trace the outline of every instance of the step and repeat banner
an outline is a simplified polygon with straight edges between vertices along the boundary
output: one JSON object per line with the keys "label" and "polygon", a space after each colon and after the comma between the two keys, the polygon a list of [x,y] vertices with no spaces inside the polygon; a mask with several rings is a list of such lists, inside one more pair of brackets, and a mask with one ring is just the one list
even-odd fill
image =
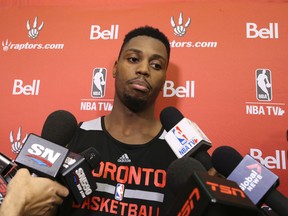
{"label": "step and repeat banner", "polygon": [[60,1],[55,4],[44,1],[14,1],[0,1],[0,16],[0,151],[10,157],[15,158],[29,133],[41,134],[43,124],[48,115],[56,110],[67,110],[74,114],[79,122],[108,114],[113,106],[114,82],[112,70],[125,34],[133,28],[145,25],[157,27],[167,35],[171,44],[171,57],[165,85],[157,103],[157,116],[165,106],[175,106],[188,118],[198,124],[211,141],[213,146],[208,153],[212,153],[217,147],[224,145],[232,146],[243,155],[250,154],[273,172],[280,177],[279,191],[288,196],[287,153],[287,138],[288,120],[287,116],[288,80],[288,3],[280,1],[271,2],[243,1],[150,1],[112,1],[74,3],[66,4]]}

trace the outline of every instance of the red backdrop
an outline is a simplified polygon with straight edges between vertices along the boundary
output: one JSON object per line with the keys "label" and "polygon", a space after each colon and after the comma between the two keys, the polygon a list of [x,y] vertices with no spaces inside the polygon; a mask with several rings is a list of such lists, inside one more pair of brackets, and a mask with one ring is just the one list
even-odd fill
{"label": "red backdrop", "polygon": [[[148,1],[106,1],[56,2],[48,1],[1,1],[0,14],[0,68],[1,72],[0,83],[0,151],[14,159],[26,134],[32,133],[40,134],[45,119],[52,112],[59,109],[67,110],[73,113],[80,122],[107,114],[112,107],[114,88],[112,74],[112,68],[124,36],[130,30],[141,25],[150,25],[160,28],[171,40],[171,58],[166,85],[157,104],[157,115],[168,105],[176,106],[185,116],[198,124],[212,142],[213,146],[209,152],[222,145],[230,145],[244,155],[249,153],[280,177],[280,191],[288,196],[287,173],[287,108],[288,84],[287,67],[288,45],[288,4],[283,1],[167,1],[160,0]],[[105,77],[104,96],[100,97],[93,83],[93,72],[100,68]],[[257,83],[257,77],[264,79],[263,70],[267,79],[266,83]]]}

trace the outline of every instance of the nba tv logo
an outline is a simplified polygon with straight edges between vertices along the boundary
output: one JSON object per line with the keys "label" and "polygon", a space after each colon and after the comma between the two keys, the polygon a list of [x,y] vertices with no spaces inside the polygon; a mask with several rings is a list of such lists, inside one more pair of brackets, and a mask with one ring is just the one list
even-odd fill
{"label": "nba tv logo", "polygon": [[177,126],[176,127],[172,129],[172,131],[175,136],[182,145],[186,144],[188,140],[188,139],[181,129],[179,128],[181,127]]}
{"label": "nba tv logo", "polygon": [[257,69],[256,72],[256,96],[259,101],[271,101],[272,99],[272,75],[270,70],[268,69]]}
{"label": "nba tv logo", "polygon": [[107,69],[105,68],[95,68],[93,72],[92,83],[92,87],[91,96],[94,98],[103,98],[105,95],[106,85]]}

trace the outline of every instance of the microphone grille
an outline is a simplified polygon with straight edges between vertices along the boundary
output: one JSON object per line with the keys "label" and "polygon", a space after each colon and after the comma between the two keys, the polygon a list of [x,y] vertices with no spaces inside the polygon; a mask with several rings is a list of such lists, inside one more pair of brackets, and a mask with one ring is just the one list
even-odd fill
{"label": "microphone grille", "polygon": [[43,126],[41,134],[41,137],[56,144],[63,146],[66,146],[72,138],[77,128],[77,121],[73,114],[67,111],[63,110],[58,110],[53,112],[52,112],[47,118]]}
{"label": "microphone grille", "polygon": [[177,159],[170,164],[167,170],[167,187],[175,194],[179,191],[183,184],[185,184],[194,172],[206,172],[205,168],[204,168],[200,162],[193,158],[187,157],[182,157],[184,158]]}
{"label": "microphone grille", "polygon": [[212,161],[213,165],[217,171],[223,175],[223,176],[228,177],[241,161],[243,158],[240,153],[233,148],[229,146],[223,146],[216,148],[212,155]]}
{"label": "microphone grille", "polygon": [[168,131],[172,129],[176,124],[184,118],[183,114],[177,109],[174,107],[170,106],[163,109],[160,114],[160,120],[165,130]]}

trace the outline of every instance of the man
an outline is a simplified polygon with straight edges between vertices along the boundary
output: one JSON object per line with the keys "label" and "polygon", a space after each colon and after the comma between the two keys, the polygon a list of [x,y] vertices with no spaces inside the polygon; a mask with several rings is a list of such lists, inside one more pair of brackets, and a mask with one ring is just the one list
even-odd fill
{"label": "man", "polygon": [[64,201],[57,215],[65,216],[120,215],[160,215],[163,203],[166,181],[166,170],[169,165],[176,157],[164,139],[165,132],[160,122],[155,116],[154,109],[156,100],[165,82],[170,53],[170,46],[167,37],[157,29],[145,26],[133,30],[126,35],[117,60],[114,65],[113,74],[115,81],[115,92],[113,109],[109,115],[85,122],[81,124],[69,148],[73,152],[80,152],[92,146],[98,150],[101,155],[102,160],[98,168],[93,171],[93,175],[97,184],[97,191],[81,204],[74,203],[72,197]]}
{"label": "man", "polygon": [[0,216],[44,216],[48,213],[51,213],[55,206],[61,204],[63,200],[63,198],[67,196],[69,192],[68,189],[56,182],[46,178],[36,177],[31,176],[27,169],[21,168],[23,169],[18,170],[16,174],[13,178],[9,183],[7,189],[7,194],[0,208]]}

